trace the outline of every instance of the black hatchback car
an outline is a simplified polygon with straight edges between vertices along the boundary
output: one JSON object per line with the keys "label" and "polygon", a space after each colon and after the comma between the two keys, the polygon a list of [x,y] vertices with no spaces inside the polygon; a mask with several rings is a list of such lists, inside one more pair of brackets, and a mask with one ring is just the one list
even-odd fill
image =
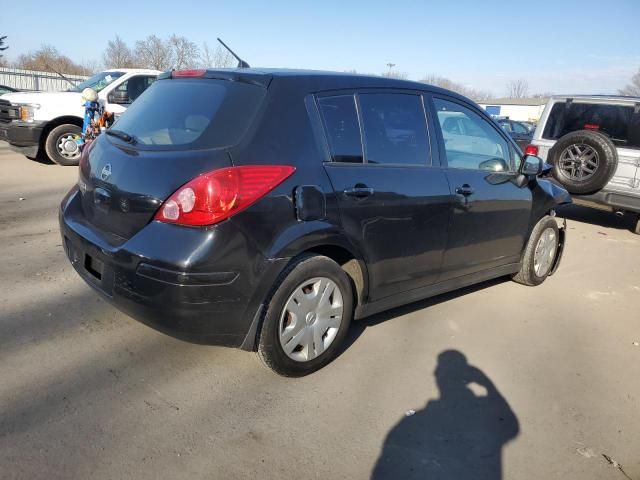
{"label": "black hatchback car", "polygon": [[[496,277],[509,276],[526,285],[538,285],[557,268],[564,243],[564,230],[553,217],[556,205],[571,201],[566,191],[538,177],[545,169],[539,157],[521,157],[513,141],[474,102],[449,91],[419,83],[358,75],[299,71],[241,69],[176,71],[162,75],[81,157],[78,182],[63,200],[59,215],[65,253],[83,279],[118,308],[156,329],[187,341],[252,349],[278,374],[302,376],[322,367],[337,355],[351,320]],[[442,128],[461,118],[469,127],[463,132]]]}

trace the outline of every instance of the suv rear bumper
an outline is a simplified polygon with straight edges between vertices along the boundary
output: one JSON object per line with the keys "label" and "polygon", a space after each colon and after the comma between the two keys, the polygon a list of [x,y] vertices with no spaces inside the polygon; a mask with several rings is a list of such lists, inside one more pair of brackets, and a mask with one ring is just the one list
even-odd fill
{"label": "suv rear bumper", "polygon": [[[200,235],[204,246],[211,240],[213,230],[187,228],[155,222],[149,224],[133,237],[120,245],[109,244],[110,239],[85,222],[81,214],[78,189],[74,188],[62,202],[59,218],[64,250],[77,273],[106,300],[135,319],[159,331],[189,342],[252,349],[260,310],[272,286],[287,263],[288,259],[266,259],[246,244],[244,249],[234,249],[224,252],[219,271],[204,271],[196,266],[187,269],[193,252],[191,240]],[[227,222],[216,227],[232,230],[235,237],[239,235],[234,226]],[[166,258],[161,259],[157,249],[160,243],[166,247]],[[228,234],[221,233],[221,243],[226,243]],[[185,247],[183,259],[179,250],[181,245]],[[154,238],[161,238],[163,242],[153,242]]]}
{"label": "suv rear bumper", "polygon": [[25,155],[35,157],[38,151],[42,134],[45,123],[32,123],[13,121],[8,123],[0,124],[0,140],[8,142],[11,148],[16,151]]}
{"label": "suv rear bumper", "polygon": [[602,190],[591,195],[571,195],[575,204],[613,211],[618,210],[622,210],[640,213],[640,190],[637,195],[623,192]]}

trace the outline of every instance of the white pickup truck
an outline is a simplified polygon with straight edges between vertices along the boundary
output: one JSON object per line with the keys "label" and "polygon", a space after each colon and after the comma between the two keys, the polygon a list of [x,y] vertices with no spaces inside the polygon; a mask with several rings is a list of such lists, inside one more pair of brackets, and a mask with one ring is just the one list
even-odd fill
{"label": "white pickup truck", "polygon": [[0,96],[0,139],[9,143],[12,148],[33,159],[44,154],[50,160],[61,165],[77,165],[81,154],[76,141],[82,130],[84,109],[81,93],[84,88],[91,88],[97,92],[99,101],[108,112],[121,113],[152,83],[161,72],[156,70],[120,68],[101,72],[65,92],[26,92],[8,93]]}

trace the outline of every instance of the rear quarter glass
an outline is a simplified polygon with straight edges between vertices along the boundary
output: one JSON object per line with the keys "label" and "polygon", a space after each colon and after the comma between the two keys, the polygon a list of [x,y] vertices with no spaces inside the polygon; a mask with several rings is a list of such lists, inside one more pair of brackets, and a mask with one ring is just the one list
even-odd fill
{"label": "rear quarter glass", "polygon": [[238,143],[254,118],[267,92],[264,87],[223,80],[205,79],[188,79],[166,79],[157,81],[133,103],[114,125],[113,129],[122,131],[134,137],[136,141],[136,148],[162,150],[208,149],[230,146]]}

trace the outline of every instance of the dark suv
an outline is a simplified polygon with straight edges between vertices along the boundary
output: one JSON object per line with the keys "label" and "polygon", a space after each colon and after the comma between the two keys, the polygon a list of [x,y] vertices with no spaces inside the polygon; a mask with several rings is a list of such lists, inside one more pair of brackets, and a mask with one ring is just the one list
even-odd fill
{"label": "dark suv", "polygon": [[[351,320],[492,278],[508,275],[526,285],[538,285],[557,268],[564,243],[564,231],[553,218],[555,205],[571,201],[565,190],[537,177],[543,172],[543,162],[537,157],[520,158],[515,144],[476,104],[454,93],[422,84],[383,78],[319,72],[240,69],[236,70],[189,70],[163,74],[81,158],[78,182],[61,203],[60,222],[65,252],[82,278],[117,307],[154,328],[189,341],[256,350],[267,365],[282,375],[300,376],[319,369],[337,355]],[[463,119],[467,132],[443,131],[442,125]]]}

